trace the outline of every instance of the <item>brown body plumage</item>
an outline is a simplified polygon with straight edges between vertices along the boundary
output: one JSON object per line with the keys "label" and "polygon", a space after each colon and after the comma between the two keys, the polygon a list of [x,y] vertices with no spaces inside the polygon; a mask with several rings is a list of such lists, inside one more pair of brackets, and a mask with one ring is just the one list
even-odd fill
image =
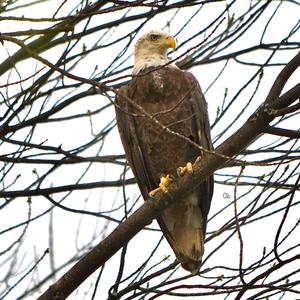
{"label": "brown body plumage", "polygon": [[[166,66],[159,69],[155,67],[148,66],[138,71],[138,76],[132,79],[130,83],[120,89],[116,102],[121,109],[116,108],[117,122],[123,145],[130,165],[137,180],[140,189],[145,200],[148,198],[148,193],[157,187],[162,174],[169,174],[176,177],[177,168],[184,165],[188,162],[194,162],[199,156],[204,155],[199,149],[181,138],[167,132],[130,103],[129,99],[141,106],[146,112],[152,115],[162,124],[171,130],[184,136],[206,149],[212,149],[206,103],[198,82],[191,73],[185,72],[174,66]],[[184,199],[168,207],[157,220],[165,236],[183,267],[193,273],[197,272],[199,268],[204,249],[203,245],[207,218],[213,191],[213,181],[212,177]]]}

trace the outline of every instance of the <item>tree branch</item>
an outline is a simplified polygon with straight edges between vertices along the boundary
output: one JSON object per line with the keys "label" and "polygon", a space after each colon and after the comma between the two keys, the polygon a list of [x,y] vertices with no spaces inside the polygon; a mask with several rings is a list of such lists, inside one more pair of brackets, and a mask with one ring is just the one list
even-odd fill
{"label": "tree branch", "polygon": [[45,188],[43,189],[39,188],[32,190],[27,190],[5,191],[0,191],[0,198],[28,197],[44,195],[48,195],[56,193],[67,192],[73,190],[80,190],[96,188],[113,187],[120,187],[125,184],[132,184],[136,183],[135,178],[131,178],[126,180],[106,181],[93,182],[78,184],[79,183],[69,185],[65,185],[61,186]]}
{"label": "tree branch", "polygon": [[[47,291],[38,298],[39,300],[54,299],[64,299],[74,291],[82,282],[102,265],[120,249],[125,244],[162,212],[165,208],[177,201],[181,201],[185,195],[195,189],[208,177],[216,170],[222,166],[229,160],[224,157],[233,157],[237,155],[256,139],[269,125],[269,124],[276,116],[271,113],[273,110],[283,108],[291,104],[294,100],[283,101],[279,95],[288,79],[300,64],[300,52],[286,65],[277,78],[266,100],[266,105],[264,105],[255,112],[240,129],[219,146],[216,150],[217,155],[207,153],[207,154],[202,160],[195,163],[193,167],[194,171],[193,177],[186,176],[178,179],[170,186],[168,193],[158,193],[154,198],[150,198],[125,221],[118,226],[111,234],[96,246],[84,257],[79,261],[53,285],[49,287]],[[286,97],[293,94],[287,92],[282,97]]]}
{"label": "tree branch", "polygon": [[290,130],[282,128],[279,128],[270,126],[265,128],[264,133],[266,133],[283,137],[293,138],[298,139],[300,138],[300,132],[295,130]]}

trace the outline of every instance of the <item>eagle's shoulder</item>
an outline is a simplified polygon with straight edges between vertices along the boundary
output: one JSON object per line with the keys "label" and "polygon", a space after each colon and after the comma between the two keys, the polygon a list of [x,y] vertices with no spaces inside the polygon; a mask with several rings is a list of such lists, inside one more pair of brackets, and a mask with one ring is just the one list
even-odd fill
{"label": "eagle's shoulder", "polygon": [[118,89],[115,95],[115,109],[117,113],[120,109],[120,107],[124,106],[124,102],[128,102],[124,100],[126,99],[124,98],[128,97],[129,84],[127,83],[118,88]]}
{"label": "eagle's shoulder", "polygon": [[135,76],[133,78],[128,86],[129,90],[128,90],[131,95],[140,99],[148,99],[160,97],[160,99],[173,95],[178,95],[184,92],[191,84],[193,80],[191,79],[190,75],[178,68],[170,65],[162,68],[153,67],[149,67],[144,69]]}
{"label": "eagle's shoulder", "polygon": [[201,109],[202,111],[206,111],[207,109],[207,103],[198,80],[197,79],[191,72],[187,71],[182,71],[184,72],[184,76],[186,80],[188,83],[188,85],[191,90],[192,97],[194,97],[198,100],[195,102],[197,102],[202,106]]}

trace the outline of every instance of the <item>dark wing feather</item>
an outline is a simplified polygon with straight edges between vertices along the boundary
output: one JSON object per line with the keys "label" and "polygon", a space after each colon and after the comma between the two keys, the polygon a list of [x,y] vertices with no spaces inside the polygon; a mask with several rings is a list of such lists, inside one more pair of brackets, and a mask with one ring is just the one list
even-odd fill
{"label": "dark wing feather", "polygon": [[[144,199],[148,199],[148,193],[158,186],[161,174],[170,174],[176,176],[176,170],[178,166],[183,166],[187,161],[194,162],[199,155],[206,155],[189,143],[173,135],[169,134],[147,117],[141,115],[143,113],[129,103],[133,101],[149,113],[154,115],[166,127],[185,136],[208,150],[212,149],[209,124],[205,99],[198,83],[192,74],[172,67],[167,67],[150,73],[146,70],[147,75],[134,78],[129,85],[121,88],[116,99],[116,114],[118,127],[126,155]],[[205,234],[206,222],[213,191],[213,177],[210,177],[207,181],[203,182],[192,197],[196,197],[201,212],[203,236]],[[178,257],[178,248],[176,251],[176,242],[168,229],[177,218],[178,214],[182,213],[182,203],[176,208],[172,208],[161,216],[157,220],[164,234]],[[196,271],[197,262],[186,269]],[[197,254],[197,260],[201,259],[202,254]],[[183,262],[184,267],[188,266]],[[194,213],[194,217],[199,215]],[[189,201],[193,201],[191,197]]]}
{"label": "dark wing feather", "polygon": [[[209,119],[207,109],[207,105],[203,93],[199,84],[196,78],[189,72],[185,72],[185,74],[188,79],[190,83],[190,87],[194,86],[196,87],[191,95],[191,102],[194,107],[195,117],[194,119],[196,123],[195,130],[198,134],[197,133],[198,140],[194,141],[204,148],[208,150],[213,150],[213,147],[211,139]],[[212,174],[198,189],[199,195],[201,195],[199,203],[202,213],[204,224],[203,230],[206,231],[207,216],[210,208],[213,193],[214,179]],[[205,157],[205,152],[201,154]]]}
{"label": "dark wing feather", "polygon": [[128,85],[120,88],[119,91],[119,96],[116,97],[116,118],[121,139],[129,164],[133,172],[143,196],[144,199],[147,199],[150,183],[144,158],[143,152],[140,146],[140,142],[136,132],[135,126],[136,126],[134,118],[132,115],[133,111],[132,107],[129,105],[128,98],[130,99],[130,96],[128,92],[129,87]]}

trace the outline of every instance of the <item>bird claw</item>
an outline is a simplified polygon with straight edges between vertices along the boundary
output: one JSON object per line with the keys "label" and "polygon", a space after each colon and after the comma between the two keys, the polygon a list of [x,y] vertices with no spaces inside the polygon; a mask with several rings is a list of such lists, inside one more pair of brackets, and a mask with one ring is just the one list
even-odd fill
{"label": "bird claw", "polygon": [[156,195],[159,192],[167,193],[168,191],[168,187],[173,180],[171,176],[169,174],[165,176],[161,176],[160,179],[159,187],[149,192],[149,196],[152,197]]}
{"label": "bird claw", "polygon": [[191,162],[189,162],[183,167],[179,167],[177,170],[178,177],[179,176],[184,176],[185,174],[192,175],[193,173],[193,166]]}

